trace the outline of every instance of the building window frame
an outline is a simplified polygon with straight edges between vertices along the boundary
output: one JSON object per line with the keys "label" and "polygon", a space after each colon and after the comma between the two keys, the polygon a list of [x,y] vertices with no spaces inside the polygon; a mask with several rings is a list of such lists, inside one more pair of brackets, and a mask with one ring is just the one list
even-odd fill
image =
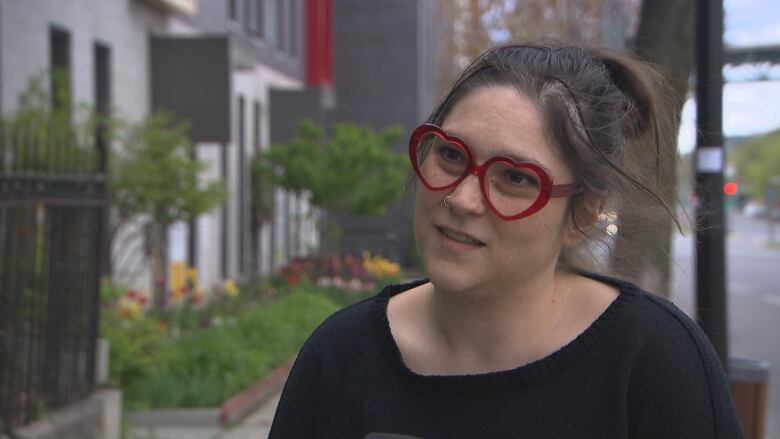
{"label": "building window frame", "polygon": [[72,41],[71,32],[62,26],[54,25],[49,26],[50,89],[51,101],[52,108],[70,111],[72,102]]}

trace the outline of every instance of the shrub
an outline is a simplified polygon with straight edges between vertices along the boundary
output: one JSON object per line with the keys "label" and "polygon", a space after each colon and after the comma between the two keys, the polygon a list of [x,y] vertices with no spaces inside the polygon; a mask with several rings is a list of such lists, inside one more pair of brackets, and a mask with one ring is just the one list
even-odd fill
{"label": "shrub", "polygon": [[[137,374],[122,384],[126,392],[127,406],[135,409],[151,407],[199,407],[218,406],[231,396],[244,389],[293,356],[300,348],[308,336],[319,323],[338,308],[336,304],[325,296],[311,291],[298,290],[275,300],[263,302],[242,311],[234,317],[213,316],[210,320],[210,324],[182,334],[176,342],[170,342],[169,353],[157,357],[154,369],[143,368],[144,376]],[[126,360],[124,354],[117,357]],[[152,319],[140,319],[147,322]]]}

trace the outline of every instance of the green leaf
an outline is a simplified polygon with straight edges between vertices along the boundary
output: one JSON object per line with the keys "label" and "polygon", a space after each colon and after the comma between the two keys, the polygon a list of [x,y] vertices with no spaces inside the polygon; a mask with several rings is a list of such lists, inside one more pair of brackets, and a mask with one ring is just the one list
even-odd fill
{"label": "green leaf", "polygon": [[311,121],[305,120],[300,123],[296,135],[289,143],[275,145],[257,157],[253,168],[260,179],[261,175],[286,189],[296,193],[308,192],[313,205],[358,216],[365,215],[380,215],[402,195],[409,168],[405,156],[392,151],[393,146],[401,136],[402,128],[395,126],[378,133],[371,128],[358,126],[352,123],[337,123],[332,126],[330,139],[324,139],[321,129]]}

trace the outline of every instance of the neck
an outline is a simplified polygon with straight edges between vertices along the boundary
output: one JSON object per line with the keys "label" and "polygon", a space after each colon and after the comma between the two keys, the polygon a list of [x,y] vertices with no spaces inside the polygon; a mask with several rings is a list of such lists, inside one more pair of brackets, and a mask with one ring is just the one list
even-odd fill
{"label": "neck", "polygon": [[464,369],[482,369],[483,367],[505,369],[536,360],[551,353],[550,348],[557,345],[556,331],[561,325],[565,304],[571,288],[571,276],[551,269],[516,288],[497,285],[486,286],[479,291],[461,292],[443,291],[434,287],[429,297],[431,331],[439,338],[446,355],[462,365]]}

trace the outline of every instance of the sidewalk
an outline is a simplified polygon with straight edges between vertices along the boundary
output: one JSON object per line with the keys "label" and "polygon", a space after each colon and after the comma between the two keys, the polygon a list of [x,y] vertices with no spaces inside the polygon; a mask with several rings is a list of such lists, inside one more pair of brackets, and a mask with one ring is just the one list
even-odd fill
{"label": "sidewalk", "polygon": [[268,436],[275,411],[280,397],[280,392],[268,398],[267,402],[235,425],[224,427],[219,424],[219,409],[196,409],[159,411],[135,414],[130,417],[130,439],[264,439]]}
{"label": "sidewalk", "polygon": [[252,439],[267,439],[275,411],[281,394],[277,394],[272,397],[261,407],[238,424],[226,430],[218,437],[221,439],[241,439],[245,438]]}

